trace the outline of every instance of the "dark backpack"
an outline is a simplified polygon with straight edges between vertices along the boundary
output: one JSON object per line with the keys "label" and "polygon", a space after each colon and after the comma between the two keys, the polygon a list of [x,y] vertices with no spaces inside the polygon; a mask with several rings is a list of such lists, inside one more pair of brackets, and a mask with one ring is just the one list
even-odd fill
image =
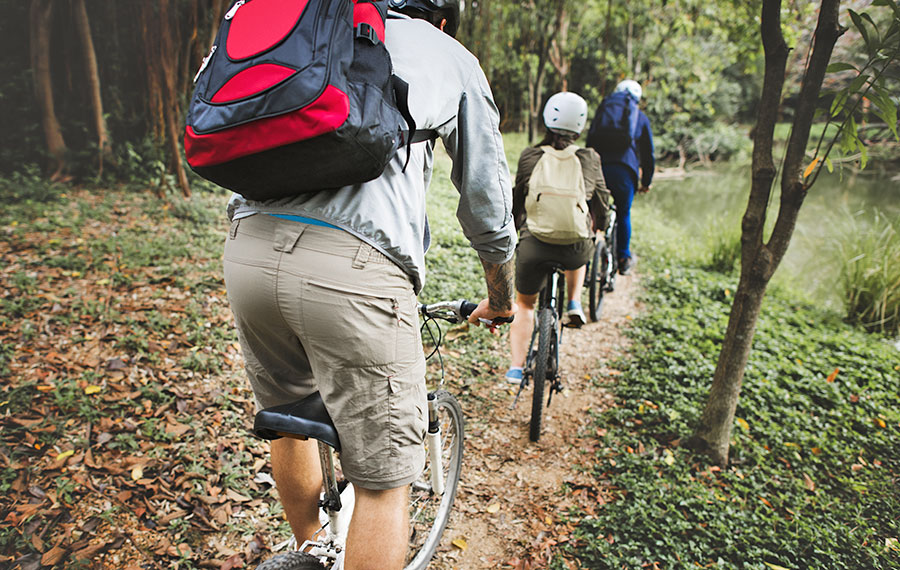
{"label": "dark backpack", "polygon": [[198,175],[253,200],[265,200],[360,183],[377,178],[403,142],[409,143],[416,128],[406,105],[407,84],[393,74],[391,60],[383,41],[388,0],[237,0],[227,12],[213,45],[195,77],[195,89],[188,110],[184,143],[187,162]]}
{"label": "dark backpack", "polygon": [[632,144],[634,138],[638,136],[637,127],[639,112],[637,100],[626,91],[614,93],[603,99],[590,125],[586,142],[589,147],[594,148],[599,154],[625,152]]}

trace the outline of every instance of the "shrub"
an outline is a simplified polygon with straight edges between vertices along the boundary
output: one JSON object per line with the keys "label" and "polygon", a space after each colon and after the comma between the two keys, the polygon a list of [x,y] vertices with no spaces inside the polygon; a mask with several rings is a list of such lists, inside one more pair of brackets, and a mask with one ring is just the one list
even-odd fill
{"label": "shrub", "polygon": [[870,226],[862,227],[858,216],[852,218],[850,231],[841,232],[844,240],[838,244],[839,258],[841,265],[841,281],[847,318],[849,322],[860,325],[869,330],[893,335],[900,332],[900,235],[897,224],[876,213],[874,221]]}

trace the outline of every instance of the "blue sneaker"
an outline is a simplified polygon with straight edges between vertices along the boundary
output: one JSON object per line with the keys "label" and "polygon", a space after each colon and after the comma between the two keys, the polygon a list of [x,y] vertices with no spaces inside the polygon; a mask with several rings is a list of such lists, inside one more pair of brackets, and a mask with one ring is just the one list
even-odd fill
{"label": "blue sneaker", "polygon": [[517,385],[521,384],[524,374],[523,367],[511,367],[507,372],[505,376],[506,382]]}
{"label": "blue sneaker", "polygon": [[587,321],[586,317],[582,309],[580,301],[570,300],[567,306],[567,310],[564,316],[564,326],[572,328],[581,328]]}

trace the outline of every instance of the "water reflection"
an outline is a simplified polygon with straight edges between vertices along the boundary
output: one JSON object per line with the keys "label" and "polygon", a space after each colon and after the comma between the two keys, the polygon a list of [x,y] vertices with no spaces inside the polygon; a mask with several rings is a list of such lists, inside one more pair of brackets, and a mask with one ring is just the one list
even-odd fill
{"label": "water reflection", "polygon": [[[883,170],[852,173],[846,169],[841,173],[823,173],[810,191],[801,211],[789,250],[775,277],[778,281],[801,286],[815,300],[839,310],[841,304],[838,290],[836,248],[847,232],[867,231],[877,213],[891,220],[900,220],[900,181],[895,174]],[[737,228],[746,206],[750,183],[750,168],[725,165],[709,170],[694,171],[684,178],[661,178],[654,181],[653,191],[636,201],[636,216],[642,207],[654,207],[673,225],[681,228],[687,239],[701,239],[716,227],[732,225]],[[773,223],[775,214],[771,212],[768,228]],[[778,197],[777,191],[772,201],[777,205]]]}

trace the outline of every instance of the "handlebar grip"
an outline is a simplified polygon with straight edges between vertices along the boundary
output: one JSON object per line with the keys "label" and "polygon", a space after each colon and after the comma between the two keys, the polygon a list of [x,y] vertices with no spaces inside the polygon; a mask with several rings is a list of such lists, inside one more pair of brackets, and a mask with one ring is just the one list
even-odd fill
{"label": "handlebar grip", "polygon": [[460,313],[464,318],[468,318],[471,314],[477,307],[478,305],[469,301],[464,300],[460,305]]}
{"label": "handlebar grip", "polygon": [[[465,300],[461,302],[460,309],[460,313],[464,318],[468,318],[478,305],[474,303]],[[498,317],[490,321],[485,321],[485,324],[497,325],[502,324],[512,323],[515,317]]]}

